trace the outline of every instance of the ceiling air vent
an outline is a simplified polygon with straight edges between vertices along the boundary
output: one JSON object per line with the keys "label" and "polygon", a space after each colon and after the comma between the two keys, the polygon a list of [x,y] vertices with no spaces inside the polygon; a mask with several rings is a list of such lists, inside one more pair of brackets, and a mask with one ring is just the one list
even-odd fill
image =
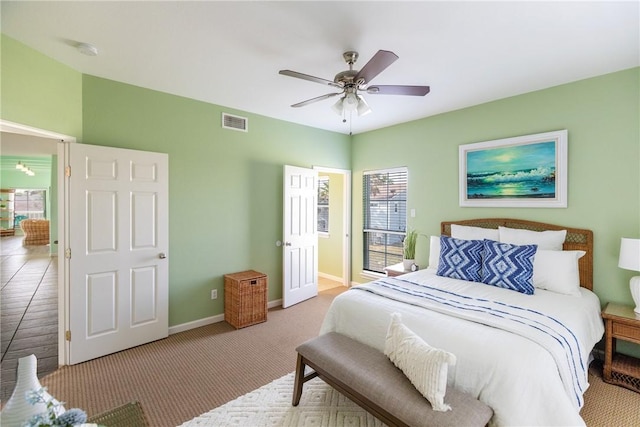
{"label": "ceiling air vent", "polygon": [[226,113],[222,113],[222,126],[223,128],[235,130],[247,132],[248,130],[248,119],[245,117],[237,116]]}

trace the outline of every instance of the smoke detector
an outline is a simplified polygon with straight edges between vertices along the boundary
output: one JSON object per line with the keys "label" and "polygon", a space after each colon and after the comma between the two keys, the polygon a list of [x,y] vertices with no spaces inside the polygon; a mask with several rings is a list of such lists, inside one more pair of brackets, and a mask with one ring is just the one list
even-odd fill
{"label": "smoke detector", "polygon": [[97,47],[91,44],[87,43],[78,43],[77,47],[78,51],[84,55],[89,56],[96,56],[98,55],[98,51]]}

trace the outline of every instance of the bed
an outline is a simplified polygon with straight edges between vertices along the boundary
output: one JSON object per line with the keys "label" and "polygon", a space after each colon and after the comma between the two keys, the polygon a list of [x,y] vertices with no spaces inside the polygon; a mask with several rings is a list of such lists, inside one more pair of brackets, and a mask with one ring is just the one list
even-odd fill
{"label": "bed", "polygon": [[[593,347],[602,337],[604,329],[600,314],[600,303],[593,291],[593,233],[588,230],[522,220],[489,218],[485,219],[441,222],[441,236],[431,238],[429,268],[395,277],[387,277],[354,287],[335,298],[324,320],[320,333],[338,332],[383,351],[391,314],[400,312],[403,323],[430,345],[453,353],[458,361],[448,369],[447,385],[469,393],[490,406],[495,412],[490,424],[495,426],[538,425],[585,425],[579,413],[583,403],[583,395],[588,385],[588,367]],[[476,239],[477,233],[508,238],[527,236],[566,233],[560,247],[547,250],[545,241],[536,246],[535,270],[532,283],[543,279],[554,285],[538,287],[530,294],[452,277],[439,276],[437,268],[446,268],[447,262],[433,253],[439,251],[446,255],[448,249],[440,249],[437,243],[459,242],[461,230],[463,236],[492,246],[492,238]],[[575,269],[575,283],[567,286],[573,273],[567,275],[559,260],[572,258]],[[510,241],[519,250],[528,244]],[[458,235],[451,239],[452,227]]]}

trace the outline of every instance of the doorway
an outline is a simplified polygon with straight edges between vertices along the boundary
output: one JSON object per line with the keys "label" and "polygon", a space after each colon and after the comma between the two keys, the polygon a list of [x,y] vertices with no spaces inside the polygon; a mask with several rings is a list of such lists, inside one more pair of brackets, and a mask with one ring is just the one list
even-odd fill
{"label": "doorway", "polygon": [[320,167],[316,166],[319,178],[318,211],[318,290],[321,291],[339,286],[350,287],[350,238],[351,174],[350,170]]}
{"label": "doorway", "polygon": [[[54,242],[58,228],[54,225],[53,239],[46,245],[23,245],[23,237],[18,226],[14,236],[3,236],[1,253],[2,267],[2,310],[3,314],[2,335],[2,386],[0,392],[3,401],[7,400],[14,388],[18,359],[34,353],[38,359],[38,375],[43,376],[56,370],[62,362],[61,347],[64,343],[61,333],[63,314],[60,308],[63,283],[58,279],[62,268],[57,246]],[[0,131],[2,131],[2,158],[17,157],[34,159],[31,167],[38,173],[36,159],[48,159],[49,187],[49,216],[53,225],[64,214],[57,209],[60,205],[57,200],[57,164],[53,156],[58,154],[58,148],[62,140],[75,140],[68,137],[30,128],[0,120]],[[3,185],[10,184],[6,174],[3,174]],[[3,161],[2,168],[15,167]],[[25,187],[15,183],[12,187]]]}

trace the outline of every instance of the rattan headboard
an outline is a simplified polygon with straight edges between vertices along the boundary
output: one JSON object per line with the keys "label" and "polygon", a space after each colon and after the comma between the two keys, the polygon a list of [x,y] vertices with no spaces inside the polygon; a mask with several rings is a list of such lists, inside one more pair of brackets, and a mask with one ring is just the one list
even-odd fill
{"label": "rattan headboard", "polygon": [[451,236],[451,224],[455,224],[478,227],[496,229],[501,226],[518,229],[523,229],[535,231],[556,230],[567,230],[567,234],[565,242],[563,246],[563,250],[581,250],[587,252],[579,261],[580,286],[593,291],[593,232],[590,230],[567,227],[544,223],[517,219],[493,218],[476,219],[455,221],[445,221],[441,222],[441,234]]}

